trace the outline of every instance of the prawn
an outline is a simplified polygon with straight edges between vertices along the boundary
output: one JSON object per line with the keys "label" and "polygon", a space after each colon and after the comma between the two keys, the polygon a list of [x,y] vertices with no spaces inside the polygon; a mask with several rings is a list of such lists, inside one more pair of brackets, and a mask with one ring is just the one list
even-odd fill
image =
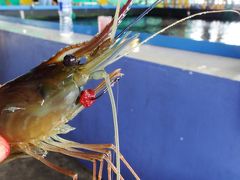
{"label": "prawn", "polygon": [[[76,180],[78,175],[70,170],[68,170],[60,167],[52,163],[45,158],[47,152],[55,152],[93,162],[93,180],[97,175],[100,180],[102,177],[103,162],[107,162],[108,178],[111,179],[111,171],[115,172],[119,178],[123,179],[118,169],[112,162],[111,156],[112,151],[117,153],[121,160],[132,173],[136,179],[140,179],[129,164],[119,152],[115,146],[111,144],[82,144],[67,140],[59,136],[59,134],[65,134],[75,129],[67,123],[85,108],[90,106],[104,91],[111,91],[110,87],[118,78],[122,76],[120,69],[118,69],[108,75],[103,69],[124,49],[133,47],[137,44],[138,40],[136,35],[130,37],[128,33],[120,38],[110,37],[113,26],[119,24],[129,9],[133,0],[128,0],[116,16],[103,30],[89,41],[65,47],[48,60],[42,63],[27,73],[3,85],[0,89],[0,149],[2,150],[0,160],[1,163],[6,163],[12,160],[23,157],[30,156],[40,161],[44,164],[53,169]],[[93,89],[84,89],[85,85],[92,79],[106,78],[98,86]],[[97,162],[100,162],[98,176],[96,171]]]}
{"label": "prawn", "polygon": [[[65,134],[75,129],[67,123],[85,108],[90,107],[98,97],[107,91],[111,94],[111,87],[122,75],[121,70],[117,69],[108,75],[104,69],[111,64],[163,31],[160,31],[139,43],[138,33],[133,35],[127,32],[129,28],[146,14],[161,1],[159,0],[152,4],[151,6],[126,28],[116,35],[116,30],[117,26],[123,19],[132,4],[132,0],[128,0],[122,8],[118,9],[114,19],[98,34],[89,41],[65,47],[48,60],[42,63],[27,73],[9,82],[0,87],[0,150],[5,153],[0,155],[0,163],[6,163],[12,160],[23,157],[30,156],[40,161],[49,167],[65,175],[72,177],[73,180],[77,180],[77,174],[67,169],[57,166],[46,159],[47,152],[55,152],[93,162],[93,179],[101,179],[104,162],[107,162],[108,179],[111,179],[111,172],[113,171],[119,179],[123,179],[120,173],[120,169],[113,164],[112,159],[112,152],[118,153],[119,158],[126,166],[136,179],[140,179],[136,173],[127,161],[119,151],[119,149],[112,144],[83,144],[64,139],[58,134]],[[92,89],[86,89],[84,88],[90,80],[105,78],[99,85]],[[175,23],[175,25],[192,17],[203,14],[203,12],[186,18]],[[98,174],[96,169],[97,162],[100,162]],[[225,10],[230,12],[239,13],[233,10]],[[215,11],[210,13],[216,13],[225,11]],[[164,31],[172,26],[164,27]]]}

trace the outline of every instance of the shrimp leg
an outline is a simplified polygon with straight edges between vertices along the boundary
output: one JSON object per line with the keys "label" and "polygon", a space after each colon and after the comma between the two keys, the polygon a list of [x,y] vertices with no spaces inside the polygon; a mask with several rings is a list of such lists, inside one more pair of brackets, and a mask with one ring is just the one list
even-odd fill
{"label": "shrimp leg", "polygon": [[[111,156],[110,152],[108,151],[110,150],[114,151],[116,154],[116,149],[114,145],[112,144],[82,144],[75,142],[67,140],[64,139],[56,135],[56,136],[51,137],[55,140],[55,144],[53,144],[63,148],[77,148],[85,150],[89,150],[94,152],[103,153],[109,156]],[[133,175],[137,180],[139,180],[140,179],[129,163],[127,161],[121,153],[120,154],[120,158],[121,160]],[[52,143],[51,141],[50,143]],[[56,142],[57,141],[59,142]]]}
{"label": "shrimp leg", "polygon": [[97,167],[96,160],[93,160],[93,180],[96,180],[96,169]]}
{"label": "shrimp leg", "polygon": [[102,174],[104,162],[105,161],[101,160],[100,163],[98,175],[98,180],[101,180],[102,178]]}
{"label": "shrimp leg", "polygon": [[[81,144],[73,142],[71,143],[76,143],[74,144],[76,145],[71,147],[78,148],[94,151],[97,152],[102,152],[100,151],[110,149],[113,150],[116,154],[116,149],[114,145],[112,144]],[[120,158],[121,160],[129,170],[132,174],[137,180],[141,180],[140,179],[129,163],[127,161],[121,153],[120,154]]]}
{"label": "shrimp leg", "polygon": [[[99,153],[83,152],[79,150],[72,150],[68,148],[69,149],[66,149],[62,147],[54,146],[57,144],[51,145],[53,144],[41,143],[43,144],[39,144],[41,148],[47,151],[55,152],[59,153],[72,157],[79,158],[85,160],[90,161],[94,163],[96,160],[102,162],[100,161],[105,160],[107,163],[111,168],[114,172],[116,175],[118,171],[117,170],[113,163],[111,162],[109,158],[108,153],[104,154],[103,153]],[[124,179],[122,176],[119,178],[123,180]],[[94,167],[93,168],[93,170],[96,171]],[[95,171],[94,174],[96,174]],[[94,164],[92,165],[95,166]]]}
{"label": "shrimp leg", "polygon": [[58,166],[47,160],[43,157],[42,156],[35,153],[34,152],[29,145],[25,145],[24,148],[21,149],[27,154],[42,162],[44,164],[50,168],[58,172],[67,176],[73,177],[72,178],[73,180],[77,180],[78,178],[78,174],[70,170],[62,168]]}
{"label": "shrimp leg", "polygon": [[[107,166],[108,176],[108,180],[111,180],[111,174],[112,176],[111,172],[111,168],[110,165]],[[112,155],[110,153],[109,158],[111,162],[112,160]]]}

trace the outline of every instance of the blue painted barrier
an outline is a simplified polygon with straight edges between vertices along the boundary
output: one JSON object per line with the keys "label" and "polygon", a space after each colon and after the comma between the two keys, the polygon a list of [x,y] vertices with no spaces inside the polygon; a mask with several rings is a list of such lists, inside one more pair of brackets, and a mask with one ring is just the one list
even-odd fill
{"label": "blue painted barrier", "polygon": [[[127,58],[124,58],[110,67],[108,71],[121,67],[125,75],[119,83],[119,91],[117,92],[117,87],[114,87],[115,95],[118,94],[118,105],[121,151],[142,179],[149,180],[156,180],[160,179],[169,180],[201,180],[205,179],[218,180],[227,180],[225,179],[238,180],[240,177],[240,129],[240,87],[239,82],[196,73],[192,73],[174,68],[135,60]],[[0,84],[28,71],[43,60],[49,57],[60,48],[64,45],[62,44],[6,32],[0,30],[0,52],[1,56],[0,77]],[[113,131],[111,109],[108,96],[104,95],[90,108],[85,110],[69,123],[78,129],[69,133],[65,137],[84,143],[106,143],[113,142]],[[124,167],[122,171],[126,179],[134,179]],[[16,42],[21,42],[21,46]]]}
{"label": "blue painted barrier", "polygon": [[[150,44],[152,45],[165,47],[189,51],[202,53],[227,57],[238,58],[240,58],[240,46],[232,45],[225,44],[217,42],[213,42],[203,41],[205,40],[198,41],[190,39],[178,37],[159,35],[153,39],[152,39],[146,44]],[[140,38],[144,39],[149,36],[149,34],[143,33],[142,33]]]}
{"label": "blue painted barrier", "polygon": [[14,10],[30,10],[31,8],[31,6],[23,5],[6,5],[8,6],[4,5],[0,5],[0,9],[1,11]]}

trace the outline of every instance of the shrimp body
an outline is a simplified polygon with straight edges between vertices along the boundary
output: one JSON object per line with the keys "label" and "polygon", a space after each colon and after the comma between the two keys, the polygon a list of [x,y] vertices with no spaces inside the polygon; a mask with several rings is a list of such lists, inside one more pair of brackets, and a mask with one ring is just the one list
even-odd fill
{"label": "shrimp body", "polygon": [[[83,144],[67,140],[60,137],[59,134],[65,134],[75,129],[67,123],[86,107],[85,101],[88,105],[95,101],[94,97],[99,97],[121,76],[120,69],[116,70],[109,75],[104,71],[105,67],[119,59],[127,50],[135,47],[138,43],[138,35],[133,35],[127,33],[117,38],[111,38],[111,31],[113,24],[119,24],[128,10],[132,0],[128,0],[121,9],[117,20],[111,21],[102,32],[98,34],[89,41],[65,47],[48,60],[42,63],[27,73],[7,83],[0,87],[0,138],[3,138],[0,142],[0,147],[7,143],[6,152],[10,149],[10,153],[5,153],[0,154],[0,163],[6,163],[12,160],[28,156],[35,158],[51,168],[74,179],[77,179],[77,174],[69,170],[61,168],[50,162],[45,157],[48,151],[55,152],[93,162],[93,178],[96,178],[96,161],[100,162],[100,167],[98,176],[101,180],[103,166],[103,162],[106,161],[108,166],[108,178],[111,179],[111,171],[114,171],[120,178],[120,170],[112,163],[111,154],[114,151],[120,157],[119,151],[113,144]],[[84,89],[90,80],[105,79],[96,87],[92,89]],[[139,179],[137,175],[121,154],[121,160],[138,180]]]}
{"label": "shrimp body", "polygon": [[[139,43],[138,34],[133,35],[127,31],[132,25],[138,21],[162,0],[157,0],[144,12],[117,35],[115,33],[118,25],[125,16],[133,0],[128,0],[116,16],[103,30],[89,41],[65,47],[48,60],[44,62],[26,74],[19,77],[11,81],[0,87],[0,148],[5,153],[0,152],[0,163],[6,163],[12,160],[28,156],[33,157],[53,169],[76,180],[77,174],[69,170],[60,167],[52,163],[45,158],[47,152],[55,152],[93,162],[93,179],[97,177],[96,170],[97,162],[101,163],[99,164],[98,180],[102,178],[103,162],[106,162],[108,167],[108,179],[111,179],[111,170],[117,175],[117,179],[124,179],[120,175],[120,159],[131,172],[136,179],[140,179],[133,169],[119,152],[119,147],[112,144],[83,144],[67,140],[57,135],[67,133],[75,128],[68,125],[68,121],[72,119],[86,107],[82,102],[88,102],[88,105],[101,96],[106,89],[111,93],[111,86],[121,74],[119,69],[106,76],[105,68],[109,65],[152,38],[158,34],[185,20],[203,14],[200,13],[187,17],[172,24],[156,33]],[[96,87],[89,90],[85,88],[89,81],[102,78],[106,79]],[[118,168],[112,163],[111,153],[115,152],[118,160],[116,164]],[[116,110],[112,102],[113,111],[116,118]],[[240,13],[233,10],[224,10],[227,12]],[[207,13],[218,13],[223,11],[204,12]]]}
{"label": "shrimp body", "polygon": [[30,142],[43,140],[53,135],[67,132],[67,129],[63,130],[65,126],[63,125],[73,118],[72,113],[81,106],[76,102],[80,93],[78,84],[74,80],[73,72],[66,69],[63,64],[57,63],[49,65],[43,64],[24,75],[6,84],[0,88],[0,95],[1,99],[0,104],[0,129],[1,135],[5,137],[11,145],[21,142]]}

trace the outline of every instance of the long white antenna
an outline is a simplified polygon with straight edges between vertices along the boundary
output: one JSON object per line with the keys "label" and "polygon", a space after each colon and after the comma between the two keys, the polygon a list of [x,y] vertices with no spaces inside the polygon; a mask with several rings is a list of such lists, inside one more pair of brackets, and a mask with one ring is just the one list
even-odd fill
{"label": "long white antenna", "polygon": [[117,30],[118,22],[119,14],[120,10],[120,6],[121,0],[118,0],[118,1],[115,13],[114,20],[112,28],[111,36],[111,40],[113,40],[115,36]]}
{"label": "long white antenna", "polygon": [[160,34],[173,27],[185,21],[194,17],[199,16],[206,14],[211,14],[220,13],[229,12],[238,14],[240,17],[240,12],[239,12],[235,10],[217,10],[215,11],[207,11],[194,14],[190,16],[188,16],[175,22],[160,30],[147,38],[135,46],[131,48],[130,48],[122,54],[115,58],[113,62],[117,61],[119,59],[124,56],[125,56],[131,52],[136,48],[138,48],[145,43],[159,34]]}
{"label": "long white antenna", "polygon": [[234,10],[217,10],[215,11],[207,11],[194,14],[179,20],[160,30],[149,37],[145,39],[145,40],[138,44],[138,47],[145,43],[159,34],[160,34],[164,32],[172,27],[189,19],[194,18],[194,17],[203,15],[208,14],[222,13],[226,12],[230,12],[235,13],[239,15],[240,15],[240,13],[238,11]]}
{"label": "long white antenna", "polygon": [[116,173],[117,177],[117,180],[120,180],[120,153],[119,138],[118,125],[118,121],[116,105],[113,93],[111,86],[111,84],[109,76],[106,72],[104,77],[106,82],[106,84],[109,95],[112,108],[113,117],[114,129],[115,144],[116,148],[116,161],[117,175]]}

